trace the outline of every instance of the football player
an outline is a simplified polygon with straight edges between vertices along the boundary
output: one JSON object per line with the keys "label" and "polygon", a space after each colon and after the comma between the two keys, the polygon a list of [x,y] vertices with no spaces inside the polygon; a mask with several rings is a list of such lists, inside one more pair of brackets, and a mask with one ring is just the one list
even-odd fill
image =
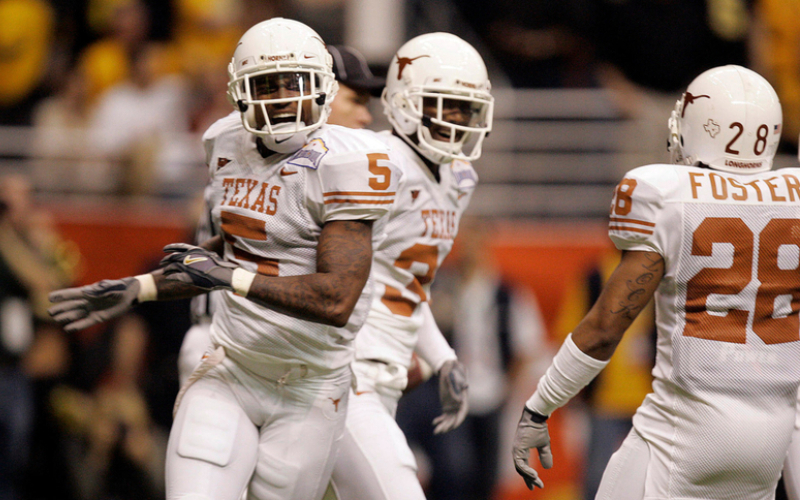
{"label": "football player", "polygon": [[[783,474],[783,484],[786,496],[790,500],[800,500],[800,392],[799,390],[797,402],[797,413],[793,438],[789,447],[784,465]],[[798,161],[800,161],[800,148],[798,148]]]}
{"label": "football player", "polygon": [[513,452],[514,464],[530,489],[544,485],[528,462],[530,449],[536,449],[543,468],[553,465],[546,419],[587,384],[607,363],[628,326],[654,295],[658,336],[652,390],[633,416],[633,428],[607,466],[596,498],[606,500],[743,498],[758,500],[772,499],[792,434],[800,372],[800,169],[771,170],[780,137],[783,116],[778,98],[768,81],[749,69],[732,65],[709,69],[694,80],[678,102],[669,121],[669,146],[674,163],[642,166],[627,173],[617,187],[611,206],[609,235],[624,256],[592,309],[565,341],[531,398],[527,401],[514,438]]}
{"label": "football player", "polygon": [[375,500],[424,499],[414,457],[394,417],[399,399],[407,383],[407,371],[414,351],[438,373],[443,413],[434,420],[435,433],[447,432],[461,424],[467,413],[467,374],[433,320],[428,301],[430,285],[440,264],[451,250],[459,222],[479,179],[470,162],[481,156],[481,144],[492,127],[493,103],[487,71],[481,56],[470,44],[452,34],[435,33],[416,37],[403,45],[392,59],[381,100],[392,130],[380,133],[396,157],[402,174],[395,201],[389,212],[385,236],[375,249],[372,276],[377,285],[366,323],[356,337],[356,359],[353,364],[357,384],[351,395],[344,438],[332,479],[331,494],[340,500]]}
{"label": "football player", "polygon": [[[333,71],[339,87],[331,104],[327,124],[336,125],[358,129],[367,127],[372,121],[372,116],[367,105],[371,95],[375,94],[379,96],[386,80],[373,75],[362,55],[354,49],[346,46],[328,46],[327,50],[331,53],[333,64]],[[178,359],[178,369],[181,385],[188,379],[210,343],[210,321],[217,296],[224,292],[215,292],[195,297],[191,302],[192,326],[184,336]],[[212,192],[209,185],[204,196],[203,212],[198,223],[194,239],[200,243],[215,236],[207,198]]]}
{"label": "football player", "polygon": [[169,244],[160,270],[144,275],[53,292],[51,314],[71,332],[112,318],[139,302],[189,297],[213,290],[225,290],[214,310],[210,334],[214,346],[181,389],[167,451],[166,482],[168,499],[238,500],[245,488],[250,499],[319,499],[325,491],[343,431],[351,381],[352,342],[369,309],[373,227],[393,203],[398,177],[385,145],[371,133],[324,125],[336,90],[331,58],[318,34],[302,23],[276,17],[255,25],[242,36],[229,67],[228,96],[237,111],[213,124],[203,137],[210,174],[209,207],[216,236],[201,246]]}

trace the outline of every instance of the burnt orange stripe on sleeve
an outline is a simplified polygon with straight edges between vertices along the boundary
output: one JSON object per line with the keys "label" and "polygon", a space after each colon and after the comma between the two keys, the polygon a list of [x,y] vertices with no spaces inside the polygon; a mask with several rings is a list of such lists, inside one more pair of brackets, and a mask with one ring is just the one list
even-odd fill
{"label": "burnt orange stripe on sleeve", "polygon": [[613,225],[609,225],[609,229],[611,230],[624,231],[640,233],[649,235],[653,234],[653,230],[649,230],[632,227]]}
{"label": "burnt orange stripe on sleeve", "polygon": [[393,196],[397,193],[395,192],[354,192],[340,191],[331,192],[323,193],[323,196],[327,197],[330,196],[337,196],[341,195],[350,196],[370,196],[374,197]]}
{"label": "burnt orange stripe on sleeve", "polygon": [[614,217],[610,217],[611,222],[624,223],[630,223],[637,224],[650,227],[655,227],[655,223],[650,222],[641,220],[622,218]]}
{"label": "burnt orange stripe on sleeve", "polygon": [[324,204],[343,203],[367,204],[376,205],[390,204],[394,203],[394,199],[386,200],[370,200],[348,199],[329,199],[324,201]]}

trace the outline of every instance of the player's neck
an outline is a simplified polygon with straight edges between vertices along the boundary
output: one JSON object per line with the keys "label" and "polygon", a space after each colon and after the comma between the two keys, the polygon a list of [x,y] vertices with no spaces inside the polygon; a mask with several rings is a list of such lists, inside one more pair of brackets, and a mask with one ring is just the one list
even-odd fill
{"label": "player's neck", "polygon": [[[439,164],[433,162],[420,153],[416,148],[412,148],[417,156],[422,160],[425,165],[430,171],[434,177],[437,183],[440,182]],[[415,137],[417,136],[413,136],[408,139],[416,144],[419,144]],[[395,130],[392,130],[392,134],[398,138],[403,139]]]}
{"label": "player's neck", "polygon": [[272,155],[276,153],[276,152],[269,149],[263,142],[260,137],[256,137],[256,146],[257,150],[261,156],[265,159]]}

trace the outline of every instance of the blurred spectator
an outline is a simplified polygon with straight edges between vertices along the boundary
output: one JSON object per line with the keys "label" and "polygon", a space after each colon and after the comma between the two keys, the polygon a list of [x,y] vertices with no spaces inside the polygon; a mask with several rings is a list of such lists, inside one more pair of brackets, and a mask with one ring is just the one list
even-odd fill
{"label": "blurred spectator", "polygon": [[581,14],[574,18],[576,30],[589,40],[596,52],[596,78],[601,86],[611,91],[611,96],[624,120],[619,137],[619,151],[637,156],[627,158],[620,165],[620,175],[633,165],[652,163],[670,163],[665,146],[667,135],[666,121],[680,96],[681,91],[696,75],[709,68],[726,64],[748,65],[747,36],[752,17],[749,7],[750,0],[669,0],[647,1],[623,0],[578,0]]}
{"label": "blurred spectator", "polygon": [[757,0],[755,7],[756,21],[750,35],[753,51],[753,68],[770,81],[779,96],[783,110],[783,120],[782,149],[793,154],[797,149],[800,132],[800,3],[795,0]]}
{"label": "blurred spectator", "polygon": [[525,88],[538,87],[585,87],[594,85],[591,67],[593,51],[574,29],[576,13],[581,11],[576,4],[582,0],[573,0],[565,2],[552,2],[545,0],[533,0],[522,2],[507,0],[488,2],[477,0],[464,0],[455,3],[477,34],[481,35],[486,46],[508,76],[513,86]]}
{"label": "blurred spectator", "polygon": [[[713,0],[670,0],[648,1],[620,0],[581,0],[583,15],[576,19],[583,26],[579,26],[596,48],[598,59],[619,69],[625,78],[636,85],[659,92],[674,93],[680,91],[699,73],[709,68],[723,64],[736,64],[747,66],[747,36],[751,21],[750,0],[734,0],[722,2]],[[681,26],[677,33],[676,26]]]}
{"label": "blurred spectator", "polygon": [[333,70],[339,85],[339,90],[331,106],[331,112],[328,119],[328,123],[339,125],[351,128],[366,128],[372,123],[373,118],[369,109],[370,96],[379,97],[385,84],[385,79],[374,76],[362,55],[355,49],[345,46],[327,46],[333,58]]}
{"label": "blurred spectator", "polygon": [[[170,47],[160,43],[150,42],[141,53],[133,65],[130,79],[118,84],[107,91],[100,100],[89,124],[91,144],[100,156],[115,163],[118,170],[118,191],[123,194],[172,194],[191,173],[191,167],[201,164],[196,142],[186,138],[189,128],[189,119],[187,97],[187,82],[180,75],[168,72],[173,53]],[[203,175],[203,171],[199,169],[198,174]]]}
{"label": "blurred spectator", "polygon": [[28,165],[35,183],[39,188],[53,192],[73,191],[86,192],[96,192],[109,191],[114,183],[112,165],[101,158],[95,153],[89,140],[88,127],[93,108],[89,101],[87,80],[82,68],[78,67],[72,70],[66,77],[63,88],[54,95],[44,99],[35,106],[32,119],[33,137],[30,149],[30,160]]}
{"label": "blurred spectator", "polygon": [[98,30],[102,30],[103,36],[83,50],[78,63],[87,79],[88,93],[90,101],[95,101],[108,89],[130,77],[133,63],[140,55],[148,40],[150,25],[149,13],[145,5],[139,0],[120,0],[104,3],[102,8],[99,4],[89,10],[90,22]]}
{"label": "blurred spectator", "polygon": [[[93,371],[99,370],[99,377],[91,380],[93,373],[74,373],[73,383],[60,385],[51,392],[51,404],[65,436],[69,472],[75,495],[79,500],[104,500],[110,498],[122,500],[157,499],[164,497],[163,467],[166,450],[167,431],[159,428],[154,424],[141,385],[145,378],[146,358],[149,334],[145,324],[137,315],[129,315],[112,325],[112,329],[90,344],[85,344],[82,357],[94,352]],[[75,368],[82,371],[87,367]]]}
{"label": "blurred spectator", "polygon": [[48,69],[54,26],[53,12],[48,2],[41,0],[0,0],[0,55],[0,72],[3,76],[0,80],[0,125],[20,125],[29,123],[32,103],[43,96],[42,83]]}
{"label": "blurred spectator", "polygon": [[513,286],[502,277],[494,266],[489,247],[489,230],[487,222],[466,216],[460,223],[457,252],[451,266],[443,267],[437,274],[437,285],[433,291],[431,306],[440,328],[450,339],[459,359],[466,365],[469,382],[469,412],[462,426],[448,433],[432,436],[430,422],[437,414],[438,384],[435,377],[402,398],[396,419],[410,442],[420,445],[430,460],[430,481],[426,493],[429,499],[488,500],[492,498],[498,478],[498,458],[502,456],[500,431],[507,403],[515,393],[524,394],[531,389],[551,358],[546,338],[546,330],[535,298],[529,291]]}
{"label": "blurred spectator", "polygon": [[[617,348],[617,353],[602,372],[582,391],[589,417],[589,436],[584,465],[583,498],[587,500],[594,499],[608,460],[619,447],[632,427],[631,419],[643,399],[650,391],[652,378],[650,374],[655,360],[655,323],[652,302],[634,321]],[[620,254],[612,248],[578,280],[568,285],[554,329],[555,338],[560,342],[566,337],[591,308],[597,299],[604,284],[619,262]]]}
{"label": "blurred spectator", "polygon": [[[35,364],[25,361],[30,352],[40,353],[43,345],[53,339],[47,325],[48,292],[70,283],[75,260],[65,257],[69,254],[53,228],[50,216],[35,206],[30,184],[23,175],[10,175],[0,178],[0,498],[13,500],[20,497],[20,488],[28,464],[34,420],[35,396],[31,378],[44,375]],[[50,370],[58,370],[65,365],[57,356],[48,360]]]}
{"label": "blurred spectator", "polygon": [[101,156],[116,163],[119,171],[118,190],[124,194],[170,194],[187,176],[199,155],[197,144],[193,141],[181,141],[189,129],[189,124],[186,81],[180,75],[169,72],[173,53],[170,46],[150,41],[141,51],[131,66],[130,78],[107,90],[98,103],[89,125],[91,144]]}

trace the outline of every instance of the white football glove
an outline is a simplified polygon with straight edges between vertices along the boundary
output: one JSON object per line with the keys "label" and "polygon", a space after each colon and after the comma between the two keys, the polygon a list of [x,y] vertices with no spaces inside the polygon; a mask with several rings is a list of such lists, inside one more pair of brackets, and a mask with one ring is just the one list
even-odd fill
{"label": "white football glove", "polygon": [[136,303],[141,284],[137,279],[131,277],[118,280],[104,280],[87,286],[57,290],[50,293],[49,299],[54,305],[48,309],[48,313],[69,332],[75,332],[114,318],[129,310]]}
{"label": "white football glove", "polygon": [[518,425],[512,446],[512,454],[516,470],[524,479],[527,487],[531,490],[536,486],[543,488],[543,481],[539,478],[538,474],[529,464],[530,449],[538,449],[539,459],[544,469],[550,469],[553,464],[549,434],[545,416],[535,413],[525,407]]}
{"label": "white football glove", "polygon": [[439,393],[443,414],[433,419],[434,434],[445,433],[458,427],[465,420],[468,410],[468,384],[465,366],[457,360],[447,360],[439,371]]}
{"label": "white football glove", "polygon": [[170,254],[162,259],[159,265],[164,268],[164,275],[166,279],[185,283],[207,291],[223,289],[233,291],[232,282],[233,271],[239,266],[221,257],[216,253],[197,246],[181,243],[176,243],[165,246],[163,251]]}

